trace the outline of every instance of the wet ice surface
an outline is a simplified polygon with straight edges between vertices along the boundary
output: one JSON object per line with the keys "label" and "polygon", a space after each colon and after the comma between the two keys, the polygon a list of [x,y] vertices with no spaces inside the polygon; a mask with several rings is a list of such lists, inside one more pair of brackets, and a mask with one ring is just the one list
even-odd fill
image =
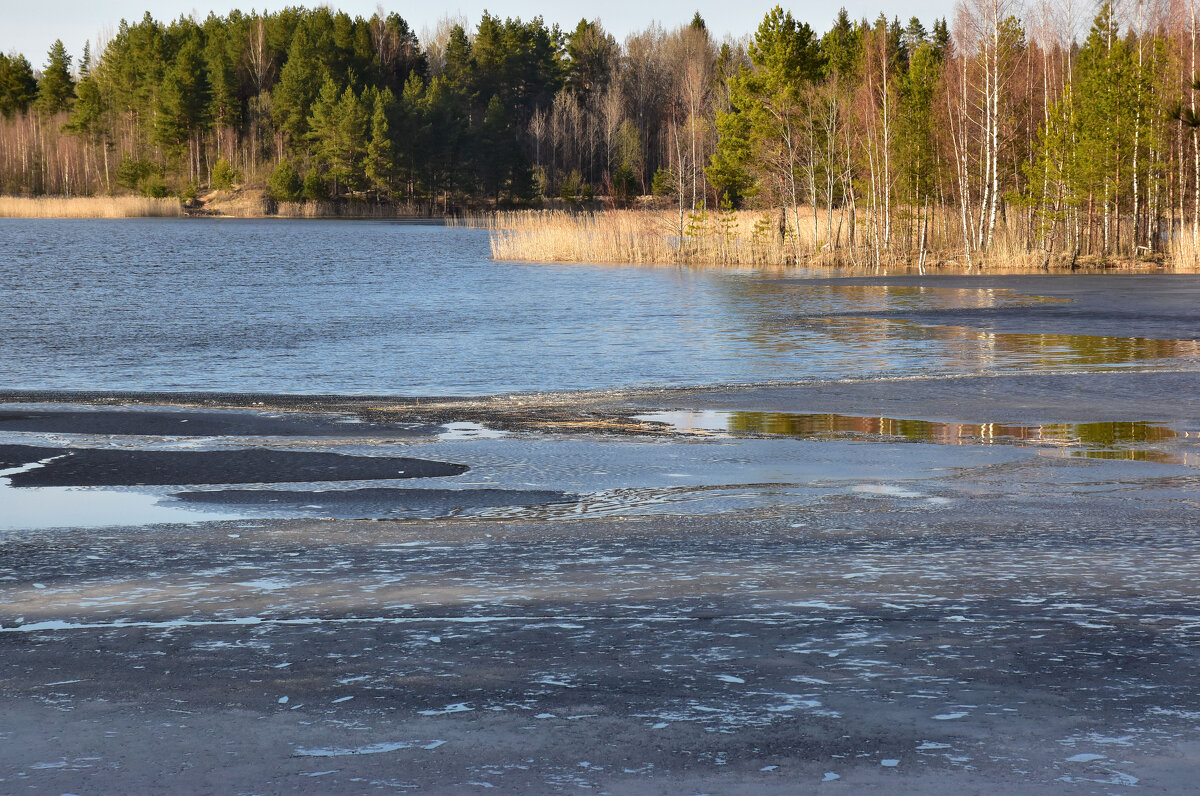
{"label": "wet ice surface", "polygon": [[[1191,466],[1133,459],[1052,458],[1005,440],[916,441],[873,428],[864,437],[494,435],[476,423],[409,439],[290,438],[290,454],[386,455],[467,464],[464,474],[418,479],[419,485],[359,480],[190,490],[220,509],[249,509],[257,498],[286,504],[269,512],[340,516],[336,504],[387,517],[395,490],[444,514],[458,493],[495,498],[465,519],[392,523],[269,519],[81,530],[34,523],[0,538],[1,784],[72,791],[82,780],[132,790],[166,788],[159,760],[223,759],[225,768],[185,767],[188,782],[220,790],[278,790],[469,790],[484,782],[503,792],[654,787],[701,791],[724,783],[769,792],[828,782],[895,793],[997,786],[1017,792],[1100,792],[1183,783],[1200,713],[1194,645],[1200,642],[1197,474]],[[241,437],[175,439],[77,434],[74,445],[186,453],[245,448]],[[50,458],[64,454],[39,431],[5,433]],[[1137,441],[1151,448],[1189,444],[1192,438],[1140,432]],[[178,490],[165,485],[146,495],[169,509]],[[252,443],[279,448],[282,437]]]}
{"label": "wet ice surface", "polygon": [[[486,781],[507,792],[629,787],[639,782],[738,782],[785,790],[837,776],[852,787],[922,791],[920,784],[986,783],[1013,791],[1051,793],[1068,781],[1087,794],[1140,785],[1172,789],[1189,765],[1180,745],[1193,742],[1200,711],[1196,585],[1200,580],[1200,512],[1186,501],[1129,501],[1118,495],[1042,496],[1031,486],[963,499],[954,514],[894,496],[828,496],[805,508],[704,518],[530,523],[440,520],[418,524],[231,522],[91,534],[45,531],[6,542],[0,577],[0,675],[5,683],[0,762],[7,784],[66,789],[80,780],[154,789],[163,774],[128,751],[140,744],[185,763],[221,754],[225,770],[186,769],[193,782],[261,790],[268,770],[277,789],[309,789],[306,776],[325,771],[314,790],[349,789],[394,779],[422,792]],[[101,726],[83,760],[69,729]]]}
{"label": "wet ice surface", "polygon": [[[166,788],[161,759],[178,760],[189,782],[216,790],[466,790],[488,784],[502,792],[650,787],[712,789],[715,782],[790,793],[800,782],[918,792],[1009,783],[1016,792],[1091,792],[1187,781],[1173,761],[1194,738],[1200,713],[1194,645],[1200,642],[1197,473],[1190,467],[1151,461],[1047,457],[1015,444],[936,444],[876,434],[865,439],[489,434],[459,427],[451,434],[393,440],[317,437],[290,440],[289,455],[389,456],[469,465],[467,472],[404,483],[363,480],[191,489],[220,510],[253,510],[256,498],[285,503],[284,514],[389,516],[395,490],[439,513],[454,513],[458,494],[494,498],[464,519],[391,523],[270,519],[81,530],[34,523],[0,537],[0,780],[0,785],[77,791],[81,780],[124,791]],[[244,448],[244,437],[168,440],[77,434],[75,445],[174,452],[182,473],[188,453]],[[149,495],[171,508],[179,490],[165,485]],[[48,432],[7,432],[27,445]],[[1181,444],[1177,437],[1150,437],[1145,445]],[[223,768],[192,764],[219,756]],[[62,449],[35,445],[50,460]]]}

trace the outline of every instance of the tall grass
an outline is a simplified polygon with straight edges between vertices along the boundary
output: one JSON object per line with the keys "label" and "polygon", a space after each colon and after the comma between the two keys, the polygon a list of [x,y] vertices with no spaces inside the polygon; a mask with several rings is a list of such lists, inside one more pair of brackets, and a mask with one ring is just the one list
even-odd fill
{"label": "tall grass", "polygon": [[177,217],[182,216],[182,208],[178,199],[170,198],[120,197],[78,197],[66,198],[44,197],[10,197],[0,196],[0,217],[15,218],[98,218]]}
{"label": "tall grass", "polygon": [[[1045,252],[1032,243],[1024,224],[999,221],[986,250],[965,251],[959,220],[955,211],[931,209],[927,218],[915,210],[901,210],[893,221],[887,246],[878,243],[882,237],[866,215],[853,220],[847,210],[818,211],[815,225],[811,208],[802,210],[799,229],[775,211],[698,212],[684,215],[682,230],[677,210],[614,210],[597,212],[535,211],[502,212],[461,223],[489,229],[494,259],[540,262],[571,262],[737,266],[802,265],[878,270],[926,269],[1010,271],[1100,269],[1114,266],[1145,268],[1157,265],[1153,260],[1106,260],[1097,256],[1081,257],[1068,251]],[[1190,238],[1175,252],[1176,268],[1200,269]]]}
{"label": "tall grass", "polygon": [[292,202],[282,202],[275,205],[273,215],[286,218],[335,218],[358,219],[396,219],[421,218],[426,216],[417,208],[408,205],[351,200],[344,202],[318,201]]}
{"label": "tall grass", "polygon": [[1175,237],[1170,246],[1168,263],[1176,271],[1195,271],[1200,270],[1200,248],[1197,244],[1196,239],[1189,230],[1185,229]]}
{"label": "tall grass", "polygon": [[[963,265],[949,217],[930,217],[922,247],[917,223],[896,227],[894,244],[887,248],[850,244],[852,220],[847,210],[820,211],[814,225],[811,208],[803,210],[799,228],[775,212],[727,211],[685,213],[681,227],[678,211],[621,210],[586,213],[555,211],[501,212],[473,222],[490,230],[492,255],[497,259],[542,262],[593,262],[735,266],[802,265],[853,267],[923,268],[925,264]],[[1009,250],[1008,242],[997,239],[997,246]],[[860,218],[859,239],[866,239]]]}
{"label": "tall grass", "polygon": [[501,260],[520,260],[540,262],[600,262],[650,264],[703,263],[727,265],[760,265],[787,262],[794,242],[779,236],[770,217],[749,212],[686,215],[681,236],[678,214],[672,211],[614,210],[594,213],[574,213],[563,211],[531,211],[503,212],[467,222],[490,229],[492,256]]}

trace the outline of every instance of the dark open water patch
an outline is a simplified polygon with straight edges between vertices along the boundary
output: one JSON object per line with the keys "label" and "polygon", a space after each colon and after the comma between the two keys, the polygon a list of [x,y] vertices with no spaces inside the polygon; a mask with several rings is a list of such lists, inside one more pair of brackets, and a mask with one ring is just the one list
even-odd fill
{"label": "dark open water patch", "polygon": [[575,497],[565,492],[546,490],[472,489],[462,490],[435,489],[366,488],[362,489],[321,491],[253,490],[228,490],[179,493],[173,496],[187,503],[253,507],[258,513],[264,510],[292,517],[299,516],[333,517],[341,519],[443,516],[487,508],[536,506],[574,501]]}
{"label": "dark open water patch", "polygon": [[355,437],[417,437],[439,433],[440,426],[411,423],[369,423],[349,422],[343,417],[296,414],[281,415],[241,410],[197,410],[177,408],[151,409],[121,407],[51,410],[18,408],[0,412],[0,431],[73,433],[82,434],[173,436],[178,437],[220,436]]}
{"label": "dark open water patch", "polygon": [[6,476],[14,487],[179,485],[346,481],[457,476],[469,470],[466,465],[411,458],[355,456],[341,454],[250,449],[223,451],[153,451],[52,448],[0,445],[0,463],[12,468],[44,461],[42,466]]}

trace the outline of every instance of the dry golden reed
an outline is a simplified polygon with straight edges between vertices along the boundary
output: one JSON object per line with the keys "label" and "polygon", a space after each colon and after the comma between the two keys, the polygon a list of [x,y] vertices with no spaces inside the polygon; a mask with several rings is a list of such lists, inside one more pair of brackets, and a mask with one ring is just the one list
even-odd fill
{"label": "dry golden reed", "polygon": [[[674,211],[613,210],[594,213],[574,213],[563,211],[531,211],[503,212],[466,222],[490,230],[492,255],[497,259],[542,262],[590,262],[594,263],[758,265],[787,262],[795,241],[781,238],[770,216],[748,212],[685,214],[681,236],[679,216]],[[807,248],[812,246],[810,239],[800,244]]]}
{"label": "dry golden reed", "polygon": [[1185,230],[1171,244],[1168,263],[1173,270],[1190,272],[1200,270],[1200,248],[1197,244],[1197,237],[1189,231]]}
{"label": "dry golden reed", "polygon": [[[857,268],[922,268],[926,266],[957,268],[980,264],[978,252],[969,264],[956,240],[949,216],[932,217],[925,226],[924,248],[917,223],[897,224],[891,233],[894,242],[887,250],[870,245],[848,245],[852,220],[848,212],[819,210],[814,224],[812,208],[802,208],[798,227],[792,217],[782,218],[779,211],[708,211],[684,214],[682,224],[677,211],[623,210],[583,213],[556,211],[501,212],[468,223],[490,230],[492,255],[497,259],[542,262],[572,262],[738,266],[799,265]],[[996,237],[990,259],[1003,260],[1015,268],[1039,268],[1043,259],[1026,253],[1005,234]],[[859,218],[860,236],[869,239]]]}
{"label": "dry golden reed", "polygon": [[178,217],[182,215],[182,206],[177,198],[122,197],[76,197],[66,198],[44,197],[0,197],[0,217],[15,218],[92,218],[109,219],[147,217]]}
{"label": "dry golden reed", "polygon": [[[499,260],[631,264],[675,264],[721,266],[829,266],[868,271],[933,269],[955,271],[1023,272],[1086,269],[1162,267],[1152,259],[1106,260],[1097,256],[1079,257],[1063,251],[1048,253],[1030,245],[1030,234],[1016,223],[998,222],[986,251],[964,249],[959,218],[950,211],[932,211],[927,219],[915,211],[900,211],[888,232],[889,245],[874,245],[883,238],[877,220],[861,214],[854,220],[846,210],[818,210],[815,224],[811,207],[801,209],[798,228],[793,217],[782,219],[778,210],[769,213],[750,211],[685,213],[682,224],[676,210],[615,210],[595,212],[539,211],[502,212],[457,223],[489,229],[493,257]],[[1189,239],[1174,254],[1168,266],[1195,271],[1200,265]],[[855,223],[857,245],[848,244]]]}

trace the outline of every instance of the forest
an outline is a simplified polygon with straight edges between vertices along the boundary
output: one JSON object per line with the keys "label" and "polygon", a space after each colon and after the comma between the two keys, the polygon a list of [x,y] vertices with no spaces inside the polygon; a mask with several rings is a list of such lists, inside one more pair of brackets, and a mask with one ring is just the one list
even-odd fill
{"label": "forest", "polygon": [[1171,247],[1200,252],[1200,166],[1196,0],[1137,0],[1081,6],[1071,0],[961,0],[951,20],[851,19],[843,9],[822,33],[776,6],[748,37],[716,40],[699,14],[674,29],[653,24],[619,42],[595,19],[566,30],[535,19],[444,20],[420,39],[404,18],[381,11],[367,20],[323,7],[160,21],[147,14],[73,59],[59,40],[37,70],[22,53],[0,56],[0,194],[25,196],[172,195],[187,200],[212,190],[259,189],[274,202],[377,203],[419,214],[451,215],[504,208],[672,208],[681,238],[702,219],[743,208],[760,214],[792,262],[814,253],[847,250],[878,264],[895,252],[923,261],[927,249],[952,249],[969,265],[995,251],[1066,257],[1155,257]]}

